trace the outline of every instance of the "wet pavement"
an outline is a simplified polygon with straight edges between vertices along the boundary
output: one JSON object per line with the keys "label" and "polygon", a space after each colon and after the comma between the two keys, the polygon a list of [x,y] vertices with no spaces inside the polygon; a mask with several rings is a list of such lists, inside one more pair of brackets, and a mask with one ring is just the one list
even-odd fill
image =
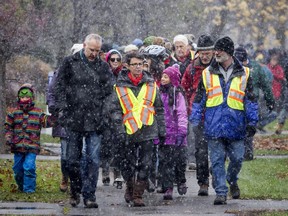
{"label": "wet pavement", "polygon": [[[195,171],[187,171],[186,174],[188,190],[187,194],[183,196],[178,195],[176,186],[174,189],[173,201],[164,202],[161,194],[145,192],[144,197],[145,207],[131,207],[125,202],[123,197],[124,193],[124,189],[117,189],[111,185],[112,186],[103,186],[101,181],[98,181],[98,186],[96,194],[99,209],[89,209],[85,208],[82,199],[77,208],[73,208],[67,203],[61,204],[36,203],[14,202],[0,202],[0,215],[85,215],[111,215],[115,216],[128,215],[149,215],[153,216],[164,215],[166,216],[179,215],[234,215],[249,211],[276,210],[288,210],[288,200],[277,201],[275,200],[235,200],[228,198],[227,205],[219,206],[214,206],[213,202],[215,198],[215,194],[214,189],[210,188],[208,197],[201,197],[197,196],[198,187],[196,179],[196,175]],[[37,160],[60,160],[60,156],[44,156],[38,155]],[[1,159],[13,158],[12,154],[7,155],[0,155]],[[100,171],[99,179],[101,179],[101,173]]]}

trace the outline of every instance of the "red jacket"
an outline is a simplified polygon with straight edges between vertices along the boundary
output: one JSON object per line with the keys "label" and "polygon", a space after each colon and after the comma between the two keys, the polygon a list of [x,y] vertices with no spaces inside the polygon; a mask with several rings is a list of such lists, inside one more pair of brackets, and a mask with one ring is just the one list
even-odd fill
{"label": "red jacket", "polygon": [[272,88],[272,90],[275,100],[279,100],[280,99],[283,92],[282,86],[284,85],[285,80],[285,76],[283,68],[279,65],[273,66],[270,64],[267,65],[271,71],[273,75]]}
{"label": "red jacket", "polygon": [[[186,69],[181,81],[181,85],[184,89],[185,90],[185,94],[188,104],[188,115],[192,114],[191,113],[191,110],[195,95],[196,95],[196,91],[202,75],[202,71],[208,66],[206,65],[202,65],[200,62],[199,58],[196,58],[190,63]],[[193,71],[192,69],[193,67]]]}

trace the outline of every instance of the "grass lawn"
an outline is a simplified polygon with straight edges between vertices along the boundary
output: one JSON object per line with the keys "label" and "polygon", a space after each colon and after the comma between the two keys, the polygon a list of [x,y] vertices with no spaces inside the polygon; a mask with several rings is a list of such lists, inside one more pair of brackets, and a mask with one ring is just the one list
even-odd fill
{"label": "grass lawn", "polygon": [[248,161],[243,163],[243,167],[239,176],[239,186],[241,189],[241,199],[270,199],[277,200],[288,199],[288,159],[286,158],[284,159],[256,159],[252,161]]}
{"label": "grass lawn", "polygon": [[60,161],[41,161],[37,160],[36,164],[37,170],[36,169],[37,177],[37,183],[36,192],[32,194],[26,194],[17,190],[17,186],[14,179],[13,174],[12,168],[13,164],[13,160],[0,160],[0,192],[1,196],[0,201],[17,201],[34,202],[38,202],[57,203],[62,202],[68,200],[69,196],[68,192],[66,193],[60,192],[59,187],[61,176],[60,165]]}
{"label": "grass lawn", "polygon": [[60,138],[58,137],[53,138],[51,135],[45,134],[41,134],[40,139],[40,143],[59,143],[60,145]]}

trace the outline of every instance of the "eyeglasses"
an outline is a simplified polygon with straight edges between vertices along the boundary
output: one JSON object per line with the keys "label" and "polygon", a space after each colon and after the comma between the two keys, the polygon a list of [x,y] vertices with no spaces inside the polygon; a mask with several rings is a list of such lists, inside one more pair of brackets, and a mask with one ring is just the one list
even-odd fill
{"label": "eyeglasses", "polygon": [[116,59],[116,62],[120,62],[121,60],[121,58],[110,58],[110,61],[115,62]]}
{"label": "eyeglasses", "polygon": [[131,64],[128,64],[133,67],[139,66],[139,67],[144,65],[142,64],[144,63],[135,63]]}

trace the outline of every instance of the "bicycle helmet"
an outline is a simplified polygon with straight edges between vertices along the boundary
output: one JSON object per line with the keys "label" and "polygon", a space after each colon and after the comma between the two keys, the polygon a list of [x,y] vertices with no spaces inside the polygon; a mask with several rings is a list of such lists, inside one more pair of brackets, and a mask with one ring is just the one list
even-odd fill
{"label": "bicycle helmet", "polygon": [[152,58],[158,58],[162,60],[162,61],[166,60],[169,56],[170,55],[166,52],[166,48],[162,46],[156,45],[151,45],[147,47],[142,50],[141,52],[145,57]]}

